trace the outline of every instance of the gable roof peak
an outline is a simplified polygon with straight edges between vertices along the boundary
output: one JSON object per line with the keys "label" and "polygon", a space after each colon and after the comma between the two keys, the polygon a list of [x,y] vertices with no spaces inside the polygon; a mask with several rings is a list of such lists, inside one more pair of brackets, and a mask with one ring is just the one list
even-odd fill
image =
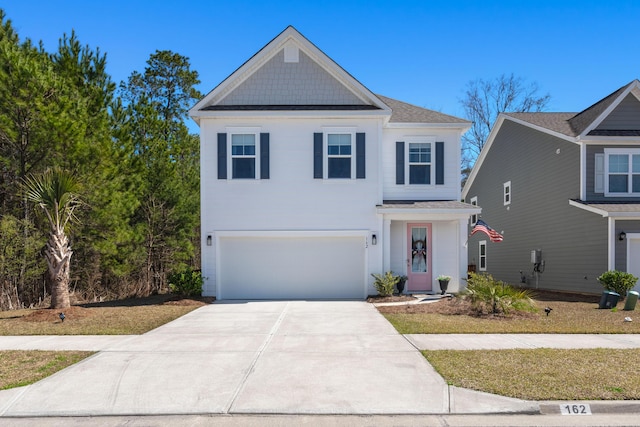
{"label": "gable roof peak", "polygon": [[640,80],[634,78],[634,80],[618,89],[584,110],[578,113],[568,121],[575,135],[579,136],[589,132],[594,127],[603,119],[603,114],[613,106],[618,104],[626,95],[631,89],[640,87]]}
{"label": "gable roof peak", "polygon": [[[391,115],[390,108],[386,105],[361,83],[291,25],[289,25],[253,55],[190,109],[190,115],[197,123],[205,111],[212,111],[218,106],[233,105],[258,107],[272,105],[358,105],[375,107],[383,114]],[[319,82],[316,87],[301,83],[293,86],[295,90],[281,91],[265,91],[257,93],[265,80],[270,81],[272,75],[280,76],[276,84],[285,85],[286,76],[299,72],[295,77],[299,80],[304,77],[302,73],[307,73]],[[286,63],[299,63],[300,67],[286,69],[276,61],[282,60]],[[330,89],[321,93],[318,89],[322,84]],[[272,93],[280,94],[275,100]],[[242,85],[243,91],[237,91]]]}

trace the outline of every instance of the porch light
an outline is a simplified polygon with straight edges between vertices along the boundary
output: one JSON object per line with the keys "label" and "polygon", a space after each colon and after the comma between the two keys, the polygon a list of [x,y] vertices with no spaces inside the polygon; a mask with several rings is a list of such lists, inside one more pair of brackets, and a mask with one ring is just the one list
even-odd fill
{"label": "porch light", "polygon": [[377,238],[376,234],[372,234],[372,245],[377,245]]}
{"label": "porch light", "polygon": [[208,235],[206,241],[207,246],[211,246],[212,244],[212,236],[210,235]]}
{"label": "porch light", "polygon": [[626,233],[623,231],[622,230],[619,234],[619,240],[621,241],[625,240],[626,236]]}

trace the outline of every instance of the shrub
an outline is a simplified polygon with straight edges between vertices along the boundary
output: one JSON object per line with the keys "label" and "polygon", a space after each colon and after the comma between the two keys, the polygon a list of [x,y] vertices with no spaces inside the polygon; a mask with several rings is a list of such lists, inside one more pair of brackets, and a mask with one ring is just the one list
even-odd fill
{"label": "shrub", "polygon": [[615,270],[611,270],[604,273],[596,279],[603,285],[605,289],[618,293],[622,298],[626,297],[627,292],[633,288],[637,282],[638,278],[629,273]]}
{"label": "shrub", "polygon": [[399,282],[400,278],[399,276],[395,276],[390,270],[383,275],[373,273],[372,276],[375,278],[374,285],[379,295],[384,296],[388,296],[392,295],[395,285]]}
{"label": "shrub", "polygon": [[526,311],[533,312],[537,310],[536,306],[532,299],[531,292],[527,290],[515,288],[501,281],[496,281],[490,274],[482,274],[470,273],[467,288],[463,293],[463,297],[470,300],[474,309],[479,313],[508,314],[513,310],[518,311]]}
{"label": "shrub", "polygon": [[188,297],[201,296],[204,279],[200,271],[189,269],[185,269],[171,273],[168,277],[169,287],[172,293],[175,293],[181,296]]}

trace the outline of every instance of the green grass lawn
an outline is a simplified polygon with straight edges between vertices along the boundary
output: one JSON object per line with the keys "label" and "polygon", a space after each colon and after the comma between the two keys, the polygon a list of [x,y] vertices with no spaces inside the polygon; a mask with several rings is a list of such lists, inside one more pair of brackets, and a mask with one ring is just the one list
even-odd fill
{"label": "green grass lawn", "polygon": [[[640,312],[637,306],[635,311],[623,311],[619,303],[619,310],[598,309],[598,303],[584,302],[552,301],[535,301],[539,309],[538,313],[528,313],[511,317],[494,316],[479,317],[468,314],[449,314],[437,306],[447,304],[447,300],[435,303],[400,307],[378,307],[380,311],[400,333],[405,334],[494,333],[565,333],[572,334],[595,333],[640,333]],[[543,310],[547,306],[552,308],[550,315],[546,316]],[[624,322],[625,317],[631,317],[633,322]]]}
{"label": "green grass lawn", "polygon": [[[31,309],[0,312],[0,335],[122,335],[141,334],[167,323],[203,305],[204,302],[186,299],[173,301],[169,295],[151,297],[74,306],[65,310]],[[72,351],[0,351],[0,390],[27,385],[36,382],[93,354],[92,352]],[[63,323],[58,316],[62,310],[66,315]]]}
{"label": "green grass lawn", "polygon": [[[457,350],[423,351],[425,357],[448,383],[456,386],[500,395],[529,400],[640,400],[640,380],[635,368],[640,365],[640,349],[625,350],[613,349],[517,349],[513,350]],[[510,333],[563,333],[574,334],[597,333],[640,333],[640,313],[637,306],[635,311],[623,311],[624,304],[619,304],[617,310],[598,309],[598,298],[581,297],[572,302],[570,297],[553,299],[547,296],[534,300],[539,312],[515,314],[511,316],[479,316],[469,312],[468,307],[459,300],[445,300],[435,303],[406,306],[378,307],[380,311],[401,334]],[[553,308],[549,316],[544,313],[544,307]],[[625,317],[631,317],[633,321],[625,322]]]}
{"label": "green grass lawn", "polygon": [[421,352],[450,385],[527,400],[640,400],[640,380],[635,368],[640,365],[640,350],[600,349],[584,349],[576,350],[553,349],[512,350],[454,351],[446,350]]}

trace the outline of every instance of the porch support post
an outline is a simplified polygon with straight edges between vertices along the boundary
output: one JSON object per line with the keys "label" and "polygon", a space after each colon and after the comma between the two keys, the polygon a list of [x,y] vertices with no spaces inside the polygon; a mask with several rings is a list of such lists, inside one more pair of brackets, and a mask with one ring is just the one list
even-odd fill
{"label": "porch support post", "polygon": [[390,262],[390,256],[391,250],[390,252],[391,230],[391,220],[385,218],[383,221],[383,272],[391,271]]}
{"label": "porch support post", "polygon": [[459,275],[458,279],[459,283],[458,290],[461,291],[466,288],[466,283],[468,263],[468,235],[467,237],[468,229],[468,218],[464,219],[462,217],[459,221],[459,226],[458,239],[459,243],[457,249],[459,253]]}
{"label": "porch support post", "polygon": [[615,270],[615,255],[616,235],[615,231],[616,231],[615,219],[611,217],[608,217],[608,270]]}

